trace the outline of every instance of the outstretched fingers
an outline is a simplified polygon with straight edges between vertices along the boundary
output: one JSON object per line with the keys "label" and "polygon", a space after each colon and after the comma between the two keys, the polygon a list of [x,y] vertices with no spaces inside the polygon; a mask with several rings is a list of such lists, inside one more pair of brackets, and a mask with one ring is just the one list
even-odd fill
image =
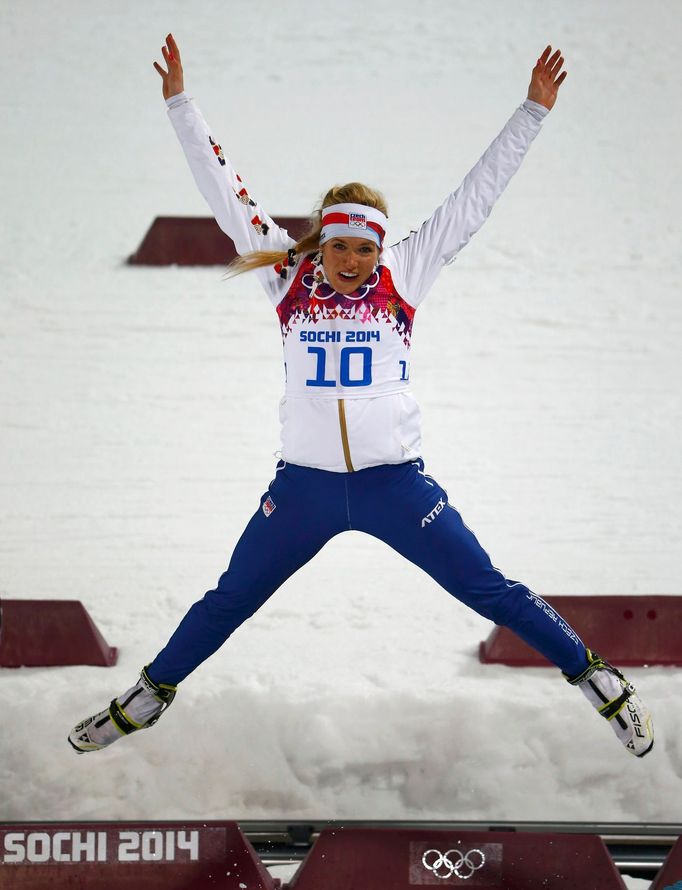
{"label": "outstretched fingers", "polygon": [[550,110],[554,105],[557,97],[558,89],[567,76],[567,72],[562,70],[564,62],[564,58],[560,49],[553,50],[549,44],[537,60],[531,76],[531,82],[529,87],[528,98],[543,105]]}
{"label": "outstretched fingers", "polygon": [[560,50],[556,50],[555,56],[557,57],[549,71],[550,76],[555,80],[559,73],[563,64],[564,60],[561,54]]}
{"label": "outstretched fingers", "polygon": [[165,67],[154,60],[154,68],[161,77],[163,82],[162,91],[166,100],[184,91],[184,81],[183,68],[178,47],[173,35],[169,33],[166,37],[165,42],[160,49]]}
{"label": "outstretched fingers", "polygon": [[545,66],[550,55],[551,51],[551,47],[549,44],[538,59],[538,65]]}
{"label": "outstretched fingers", "polygon": [[561,52],[558,48],[552,55],[546,63],[546,67],[550,69],[550,70],[556,66],[561,59]]}
{"label": "outstretched fingers", "polygon": [[171,55],[171,58],[175,58],[179,63],[181,60],[180,52],[174,37],[170,32],[166,38],[166,42]]}
{"label": "outstretched fingers", "polygon": [[156,62],[153,63],[156,70],[163,77],[167,77],[170,72],[171,64],[174,62],[180,63],[181,61],[179,49],[173,35],[169,33],[166,38],[166,43],[161,48],[162,55],[168,69],[166,70]]}
{"label": "outstretched fingers", "polygon": [[536,70],[541,74],[551,79],[551,80],[557,87],[562,83],[566,76],[567,72],[561,70],[565,60],[559,48],[552,53],[552,47],[548,45],[539,58],[536,65]]}

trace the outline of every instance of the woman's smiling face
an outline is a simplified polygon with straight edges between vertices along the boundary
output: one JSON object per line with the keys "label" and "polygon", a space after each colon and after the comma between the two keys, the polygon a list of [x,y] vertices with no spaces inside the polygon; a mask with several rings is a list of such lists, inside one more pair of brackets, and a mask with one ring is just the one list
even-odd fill
{"label": "woman's smiling face", "polygon": [[324,269],[327,279],[336,292],[347,295],[352,293],[370,278],[378,261],[379,249],[375,242],[367,239],[355,237],[335,237],[324,243],[321,249]]}

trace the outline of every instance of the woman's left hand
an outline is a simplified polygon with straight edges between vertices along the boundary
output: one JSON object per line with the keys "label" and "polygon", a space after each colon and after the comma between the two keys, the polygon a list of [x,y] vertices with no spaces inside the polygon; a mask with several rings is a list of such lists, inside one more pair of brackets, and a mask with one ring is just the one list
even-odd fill
{"label": "woman's left hand", "polygon": [[561,70],[564,60],[558,48],[550,57],[552,50],[551,46],[547,46],[533,69],[527,97],[551,110],[556,100],[559,87],[566,77],[567,72]]}

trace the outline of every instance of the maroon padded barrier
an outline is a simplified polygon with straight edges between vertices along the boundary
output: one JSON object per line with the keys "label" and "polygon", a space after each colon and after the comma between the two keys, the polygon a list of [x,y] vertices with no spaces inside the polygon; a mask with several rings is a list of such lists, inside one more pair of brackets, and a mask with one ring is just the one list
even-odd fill
{"label": "maroon padded barrier", "polygon": [[651,886],[650,890],[682,890],[682,836],[674,844]]}
{"label": "maroon padded barrier", "polygon": [[625,886],[601,838],[591,835],[470,831],[460,832],[437,830],[330,828],[323,831],[289,885],[290,890],[413,890],[414,886],[485,888],[506,890],[623,890]]}
{"label": "maroon padded barrier", "polygon": [[118,650],[108,645],[81,602],[77,600],[25,600],[1,599],[0,604],[0,667],[88,665],[113,666],[117,660]]}
{"label": "maroon padded barrier", "polygon": [[[546,599],[555,620],[559,620],[554,610],[570,624],[587,645],[617,666],[639,666],[652,665],[682,666],[682,596],[558,596]],[[506,627],[497,627],[479,647],[479,660],[483,663],[497,663],[516,667],[549,666],[549,662]],[[540,602],[536,602],[537,608],[545,608]]]}
{"label": "maroon padded barrier", "polygon": [[[127,259],[129,265],[226,265],[237,256],[233,243],[221,230],[213,217],[156,217],[136,252]],[[274,217],[273,222],[287,230],[290,236],[297,241],[310,229],[310,217]],[[261,222],[256,215],[253,225],[258,226]]]}
{"label": "maroon padded barrier", "polygon": [[47,824],[26,823],[0,825],[0,890],[118,890],[243,890],[273,890],[278,887],[235,822],[190,822],[53,823]]}

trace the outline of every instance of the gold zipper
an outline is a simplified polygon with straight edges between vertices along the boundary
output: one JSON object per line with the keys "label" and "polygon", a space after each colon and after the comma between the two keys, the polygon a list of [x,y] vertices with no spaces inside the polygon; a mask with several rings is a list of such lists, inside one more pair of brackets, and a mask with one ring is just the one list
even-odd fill
{"label": "gold zipper", "polygon": [[354,468],[352,464],[348,436],[345,412],[345,404],[343,399],[339,399],[338,402],[339,420],[344,456],[347,469],[350,472],[354,472]]}

